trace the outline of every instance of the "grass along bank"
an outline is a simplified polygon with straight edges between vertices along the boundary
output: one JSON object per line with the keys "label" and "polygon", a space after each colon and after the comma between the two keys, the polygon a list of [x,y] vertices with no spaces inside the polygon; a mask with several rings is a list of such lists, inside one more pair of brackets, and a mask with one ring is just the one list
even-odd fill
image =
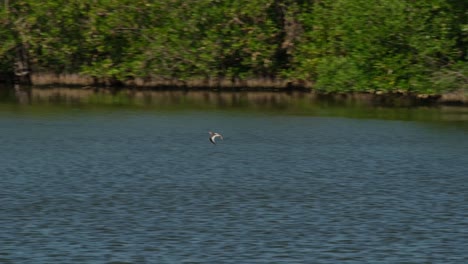
{"label": "grass along bank", "polygon": [[376,91],[358,92],[354,91],[344,92],[331,92],[316,90],[311,82],[294,82],[281,79],[274,79],[262,78],[242,80],[236,79],[191,79],[185,80],[157,78],[152,79],[134,78],[124,81],[116,85],[108,80],[98,80],[92,77],[78,74],[63,74],[40,73],[32,75],[32,81],[35,86],[40,87],[73,87],[81,89],[100,90],[104,91],[125,90],[131,90],[135,89],[153,91],[163,90],[168,91],[179,90],[230,91],[258,91],[265,92],[269,91],[282,92],[299,92],[311,94],[314,98],[341,103],[346,102],[361,102],[375,105],[398,106],[425,105],[468,105],[468,91],[463,89],[437,94],[429,94],[409,92],[404,90],[386,91]]}
{"label": "grass along bank", "polygon": [[32,103],[73,104],[82,105],[96,104],[120,106],[131,105],[139,106],[166,105],[190,104],[199,108],[226,107],[242,107],[286,109],[292,105],[302,105],[304,110],[309,106],[314,107],[315,105],[348,106],[391,107],[440,106],[446,105],[451,106],[468,106],[468,97],[466,92],[462,91],[438,95],[413,94],[400,92],[387,93],[371,92],[322,92],[311,89],[297,90],[282,88],[273,89],[253,88],[244,87],[238,89],[218,87],[172,87],[168,86],[158,87],[131,87],[124,88],[87,86],[72,86],[42,85],[42,86],[7,88],[0,88],[0,101]]}

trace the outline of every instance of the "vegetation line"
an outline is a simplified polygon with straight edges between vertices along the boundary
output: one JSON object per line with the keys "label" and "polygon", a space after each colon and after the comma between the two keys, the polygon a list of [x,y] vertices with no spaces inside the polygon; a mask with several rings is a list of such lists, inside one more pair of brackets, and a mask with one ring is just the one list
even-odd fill
{"label": "vegetation line", "polygon": [[336,92],[411,93],[437,95],[468,90],[468,4],[467,0],[381,1],[355,0],[327,0],[315,1],[293,0],[171,0],[76,1],[52,0],[43,2],[34,0],[4,1],[0,6],[0,81],[31,82],[35,84],[79,82],[115,86],[135,85],[139,86],[242,87],[269,87],[275,89],[291,87],[304,87],[323,92]]}
{"label": "vegetation line", "polygon": [[[285,89],[306,90],[311,89],[311,84],[306,82],[294,83],[283,79],[261,78],[253,78],[243,79],[229,78],[229,79],[220,77],[216,78],[207,78],[203,79],[191,78],[184,79],[170,78],[137,78],[129,78],[121,81],[120,86],[130,88],[151,88],[155,89],[168,87],[179,88],[183,87],[188,88],[214,88],[227,89],[231,88],[270,89]],[[48,86],[52,85],[73,86],[83,87],[83,86],[106,87],[116,87],[113,83],[108,80],[103,80],[79,74],[64,74],[42,73],[36,73],[32,74],[32,82],[37,86]]]}

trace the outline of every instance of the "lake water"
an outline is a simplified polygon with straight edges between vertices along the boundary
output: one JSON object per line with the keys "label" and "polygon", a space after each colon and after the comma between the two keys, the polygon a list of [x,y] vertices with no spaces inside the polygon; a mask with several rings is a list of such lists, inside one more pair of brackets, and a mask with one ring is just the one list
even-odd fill
{"label": "lake water", "polygon": [[[101,107],[70,104],[16,104],[0,103],[0,263],[302,263],[468,263],[468,123],[448,110],[450,118],[442,118],[441,109],[363,109],[323,107],[312,114],[264,110],[258,111],[214,107],[210,109],[166,107]],[[208,141],[208,130],[220,132],[225,138],[214,145]]]}

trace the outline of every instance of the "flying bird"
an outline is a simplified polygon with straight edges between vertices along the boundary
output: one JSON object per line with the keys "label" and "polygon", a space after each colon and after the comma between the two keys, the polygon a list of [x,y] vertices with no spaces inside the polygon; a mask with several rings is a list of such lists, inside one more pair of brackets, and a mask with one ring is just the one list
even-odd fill
{"label": "flying bird", "polygon": [[210,134],[210,138],[209,139],[211,143],[216,144],[215,139],[216,137],[220,137],[223,141],[223,136],[221,134],[214,132],[209,131],[208,133]]}

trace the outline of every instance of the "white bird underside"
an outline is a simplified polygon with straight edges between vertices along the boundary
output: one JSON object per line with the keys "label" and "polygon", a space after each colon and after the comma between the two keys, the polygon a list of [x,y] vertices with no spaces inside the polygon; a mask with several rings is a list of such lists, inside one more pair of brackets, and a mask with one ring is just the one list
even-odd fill
{"label": "white bird underside", "polygon": [[209,138],[211,143],[216,144],[215,139],[218,137],[222,139],[220,140],[223,140],[223,136],[221,134],[212,132],[210,130],[209,135],[210,133],[210,138]]}

